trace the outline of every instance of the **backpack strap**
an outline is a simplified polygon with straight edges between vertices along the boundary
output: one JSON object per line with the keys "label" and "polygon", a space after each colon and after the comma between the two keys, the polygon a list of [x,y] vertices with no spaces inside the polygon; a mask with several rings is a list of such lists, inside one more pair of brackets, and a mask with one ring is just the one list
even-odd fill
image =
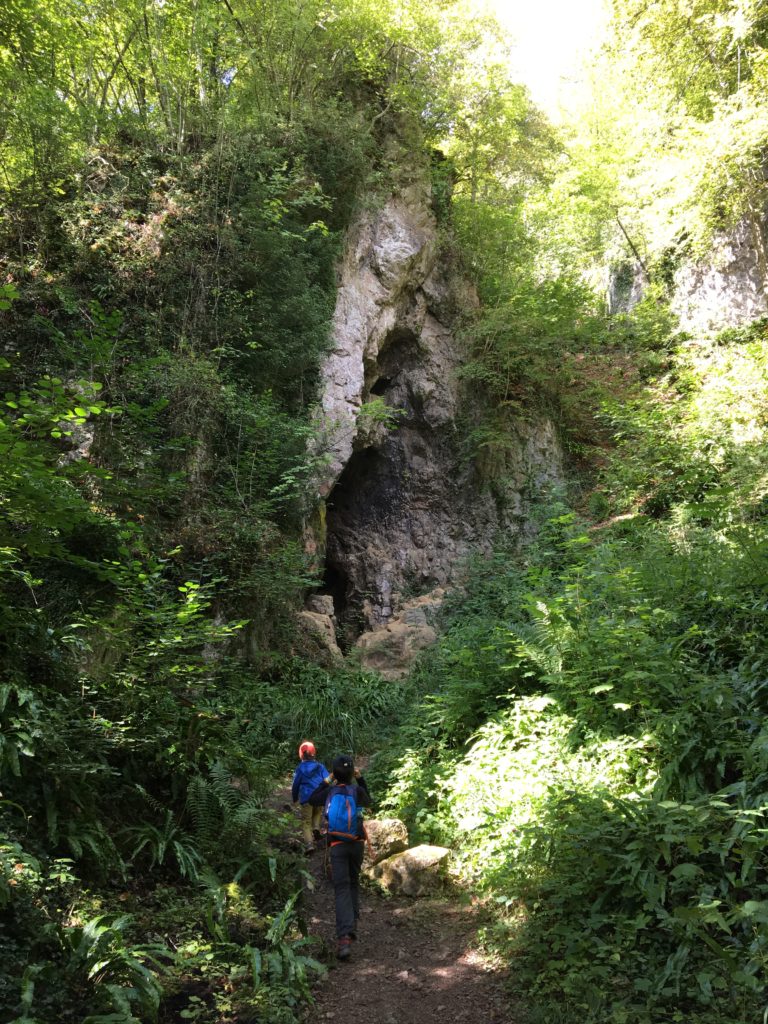
{"label": "backpack strap", "polygon": [[326,798],[325,805],[326,809],[331,798],[339,792],[343,792],[346,795],[352,795],[348,791],[349,787],[345,784],[339,784],[337,783],[330,786]]}

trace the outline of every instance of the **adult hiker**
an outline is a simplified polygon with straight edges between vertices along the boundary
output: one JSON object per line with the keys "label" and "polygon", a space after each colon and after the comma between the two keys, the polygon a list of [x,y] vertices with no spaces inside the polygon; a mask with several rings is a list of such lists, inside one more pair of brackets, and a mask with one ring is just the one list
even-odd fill
{"label": "adult hiker", "polygon": [[330,782],[331,777],[323,764],[316,760],[316,746],[310,741],[303,741],[298,748],[300,761],[295,771],[292,786],[292,799],[294,806],[298,803],[301,807],[302,834],[306,853],[312,853],[321,837],[322,807],[312,806],[309,802],[310,795],[326,780]]}
{"label": "adult hiker", "polygon": [[364,779],[355,768],[352,756],[339,754],[332,763],[333,779],[324,781],[311,795],[309,801],[312,806],[325,808],[324,817],[328,840],[332,882],[334,887],[337,943],[337,958],[344,961],[351,956],[351,942],[357,938],[359,911],[359,880],[364,854],[365,834],[361,809],[371,805],[371,799]]}

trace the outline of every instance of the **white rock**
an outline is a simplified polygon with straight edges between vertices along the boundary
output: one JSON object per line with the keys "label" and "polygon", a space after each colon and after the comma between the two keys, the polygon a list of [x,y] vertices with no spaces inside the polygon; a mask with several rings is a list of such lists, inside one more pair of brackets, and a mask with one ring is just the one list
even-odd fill
{"label": "white rock", "polygon": [[372,876],[391,892],[412,896],[423,896],[438,889],[444,880],[445,872],[450,855],[450,849],[428,845],[422,845],[394,855],[374,866]]}
{"label": "white rock", "polygon": [[693,333],[737,326],[768,314],[768,298],[765,273],[757,245],[766,246],[765,238],[758,242],[755,231],[764,236],[767,230],[764,224],[755,229],[745,220],[730,231],[719,234],[714,240],[712,254],[709,259],[696,264],[686,263],[675,272],[671,309],[679,315],[682,329]]}
{"label": "white rock", "polygon": [[408,846],[408,833],[405,825],[400,819],[388,818],[386,819],[365,819],[365,826],[368,839],[365,850],[364,863],[364,869],[369,869],[381,861],[395,854],[406,850]]}

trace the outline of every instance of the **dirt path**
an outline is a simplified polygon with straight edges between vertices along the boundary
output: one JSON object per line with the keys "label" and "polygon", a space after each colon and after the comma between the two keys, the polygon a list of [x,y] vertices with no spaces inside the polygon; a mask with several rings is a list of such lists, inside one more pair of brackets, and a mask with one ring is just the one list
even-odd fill
{"label": "dirt path", "polygon": [[477,920],[472,908],[453,901],[386,899],[369,890],[363,891],[359,937],[350,960],[341,964],[332,959],[335,943],[332,887],[327,883],[308,896],[310,934],[319,935],[326,941],[329,957],[329,975],[316,989],[317,1005],[308,1012],[306,1020],[335,1020],[353,1024],[427,1024],[434,1021],[455,1022],[472,1021],[481,1024],[514,1024],[515,1019],[505,1002],[501,978],[475,949]]}
{"label": "dirt path", "polygon": [[307,1009],[305,1021],[337,1020],[349,1024],[428,1024],[433,1021],[450,1023],[470,1021],[480,1024],[517,1024],[520,1018],[511,1010],[503,988],[504,978],[479,951],[477,942],[478,912],[469,902],[457,896],[418,900],[381,895],[371,882],[362,887],[360,929],[350,960],[340,964],[335,958],[334,898],[332,884],[324,878],[322,851],[306,859],[310,877],[305,894],[305,913],[310,935],[320,938],[324,948],[320,958],[329,965],[329,974],[315,987],[316,1005]]}

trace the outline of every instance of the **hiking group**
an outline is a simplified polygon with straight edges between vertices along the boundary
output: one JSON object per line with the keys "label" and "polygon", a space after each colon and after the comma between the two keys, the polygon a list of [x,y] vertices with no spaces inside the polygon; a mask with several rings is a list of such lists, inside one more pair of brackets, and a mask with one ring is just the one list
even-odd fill
{"label": "hiking group", "polygon": [[291,799],[301,807],[302,833],[306,851],[312,854],[324,840],[328,852],[331,878],[334,889],[338,960],[350,958],[352,941],[357,938],[359,911],[359,880],[364,854],[365,833],[361,808],[371,805],[371,801],[366,784],[349,755],[339,755],[333,760],[331,773],[317,759],[314,743],[305,740],[299,747],[300,760],[294,774]]}

